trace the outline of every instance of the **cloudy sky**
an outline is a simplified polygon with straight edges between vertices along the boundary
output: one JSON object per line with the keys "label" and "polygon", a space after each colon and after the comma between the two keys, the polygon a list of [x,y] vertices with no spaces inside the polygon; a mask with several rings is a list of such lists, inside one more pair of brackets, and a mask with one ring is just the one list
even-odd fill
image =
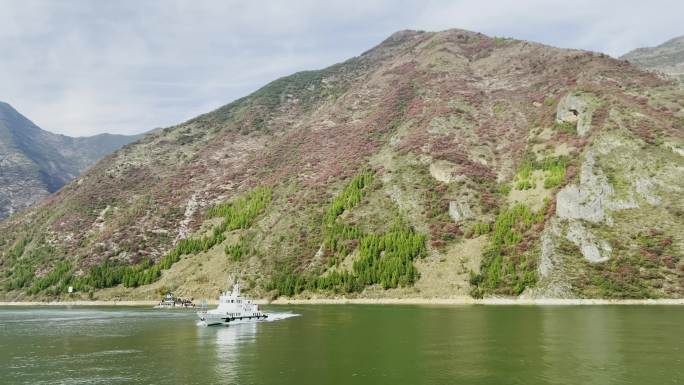
{"label": "cloudy sky", "polygon": [[115,1],[68,0],[60,1],[0,0],[0,100],[8,102],[44,129],[75,136],[106,132],[131,134],[177,123],[225,104],[254,90],[274,79],[300,70],[321,68],[359,54],[378,43],[393,32],[403,29],[441,30],[451,28],[462,28],[494,35],[532,40],[557,46],[603,51],[616,57],[636,47],[657,45],[675,36],[684,35],[684,0],[574,0],[384,1],[380,0],[310,1],[127,0]]}

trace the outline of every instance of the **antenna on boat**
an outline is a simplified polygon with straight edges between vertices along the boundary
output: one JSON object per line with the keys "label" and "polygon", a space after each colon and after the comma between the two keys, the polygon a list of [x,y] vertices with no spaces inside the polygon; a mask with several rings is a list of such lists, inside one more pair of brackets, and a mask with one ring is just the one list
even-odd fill
{"label": "antenna on boat", "polygon": [[228,282],[228,286],[236,296],[240,296],[240,287],[237,275],[233,274],[232,273],[229,277]]}
{"label": "antenna on boat", "polygon": [[233,287],[237,280],[234,274],[231,274],[227,279],[227,288],[226,292],[229,293]]}

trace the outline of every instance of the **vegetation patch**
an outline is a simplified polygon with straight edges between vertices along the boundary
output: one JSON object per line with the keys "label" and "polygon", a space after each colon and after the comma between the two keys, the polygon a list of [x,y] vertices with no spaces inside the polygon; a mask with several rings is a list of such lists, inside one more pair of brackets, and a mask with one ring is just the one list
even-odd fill
{"label": "vegetation patch", "polygon": [[360,202],[366,191],[366,187],[370,186],[373,181],[373,176],[368,170],[355,177],[352,180],[343,190],[339,195],[334,198],[329,208],[325,217],[325,221],[326,225],[330,225],[346,210],[350,210]]}
{"label": "vegetation patch", "polygon": [[519,204],[500,213],[497,217],[490,238],[490,243],[484,253],[479,274],[471,273],[471,283],[473,287],[471,294],[475,297],[481,297],[486,294],[495,294],[518,295],[522,293],[526,287],[534,285],[537,279],[536,272],[536,262],[527,251],[528,241],[526,237],[531,236],[530,231],[534,225],[544,221],[543,209],[535,213],[530,210],[526,205]]}
{"label": "vegetation patch", "polygon": [[364,172],[356,177],[334,198],[324,218],[324,247],[328,255],[328,266],[335,265],[357,248],[359,255],[353,264],[352,271],[332,271],[326,274],[305,273],[296,271],[292,262],[280,266],[267,287],[268,290],[274,290],[276,295],[294,296],[305,290],[314,291],[326,291],[350,293],[362,291],[366,286],[378,284],[386,289],[412,285],[418,277],[418,273],[412,261],[425,255],[425,236],[417,233],[398,217],[388,231],[380,233],[365,233],[356,225],[340,223],[338,219],[342,213],[357,206],[374,180],[371,172]]}
{"label": "vegetation patch", "polygon": [[532,173],[534,169],[533,163],[528,161],[523,163],[520,168],[515,178],[515,189],[520,190],[534,189],[536,186],[536,182],[532,178]]}
{"label": "vegetation patch", "polygon": [[30,284],[34,277],[35,272],[34,268],[25,264],[18,264],[11,269],[7,271],[8,280],[6,281],[4,286],[6,291],[22,289]]}
{"label": "vegetation patch", "polygon": [[60,287],[55,290],[55,292],[66,292],[72,276],[71,275],[72,267],[70,261],[62,261],[57,264],[52,271],[43,277],[35,281],[29,289],[29,294],[36,294],[54,285],[59,284]]}
{"label": "vegetation patch", "polygon": [[242,257],[252,253],[249,242],[244,235],[239,238],[238,243],[226,245],[224,251],[226,255],[232,260],[236,262],[242,260]]}
{"label": "vegetation patch", "polygon": [[490,223],[482,222],[478,222],[473,225],[469,233],[470,238],[471,237],[477,237],[484,234],[490,233],[492,229],[492,225]]}
{"label": "vegetation patch", "polygon": [[[682,296],[676,285],[676,281],[679,274],[681,254],[673,242],[673,237],[658,229],[651,229],[646,231],[641,231],[631,236],[631,243],[612,241],[615,257],[605,263],[597,264],[589,263],[579,256],[577,258],[581,263],[582,274],[571,281],[577,295],[584,297],[593,297],[623,299],[644,298],[656,298],[669,295]],[[669,281],[670,288],[665,290]]]}
{"label": "vegetation patch", "polygon": [[152,283],[158,279],[161,274],[159,265],[154,265],[150,259],[145,259],[144,261],[134,265],[126,265],[119,263],[108,261],[101,265],[92,267],[86,276],[80,279],[74,281],[74,288],[78,291],[85,291],[92,287],[98,289],[116,286],[122,284],[127,287],[134,287]]}
{"label": "vegetation patch", "polygon": [[568,121],[564,122],[556,122],[553,127],[553,130],[559,132],[564,133],[570,135],[576,135],[577,133],[577,121]]}
{"label": "vegetation patch", "polygon": [[359,240],[359,258],[353,263],[353,272],[341,271],[334,271],[324,275],[307,274],[298,272],[291,267],[279,271],[272,279],[266,289],[275,290],[277,295],[294,296],[305,290],[314,291],[331,291],[337,293],[361,292],[368,285],[380,284],[386,289],[412,285],[418,277],[418,273],[412,262],[417,258],[423,257],[426,253],[425,242],[425,236],[417,233],[405,224],[397,222],[390,231],[380,234],[366,234]]}
{"label": "vegetation patch", "polygon": [[[84,290],[89,287],[96,288],[106,288],[122,284],[126,287],[135,287],[154,283],[161,275],[161,270],[168,269],[184,255],[189,255],[207,251],[216,245],[221,243],[226,239],[225,232],[240,229],[249,228],[258,215],[271,203],[272,195],[271,189],[267,187],[262,187],[251,191],[232,202],[224,203],[210,208],[206,213],[206,218],[223,217],[222,222],[214,227],[210,235],[199,238],[193,238],[183,239],[155,265],[149,258],[135,265],[129,265],[108,261],[99,266],[92,267],[84,278],[74,281],[74,287],[78,290]],[[239,246],[231,251],[234,260],[239,260],[247,247]]]}
{"label": "vegetation patch", "polygon": [[522,164],[514,180],[516,190],[524,190],[536,188],[536,182],[533,176],[533,171],[540,170],[545,172],[544,188],[548,189],[556,187],[560,185],[564,182],[569,162],[568,158],[564,156],[549,157],[540,161],[527,159]]}
{"label": "vegetation patch", "polygon": [[353,268],[357,278],[361,284],[365,286],[379,283],[386,289],[401,286],[407,286],[413,284],[419,275],[412,263],[415,258],[423,257],[426,253],[425,244],[425,236],[416,233],[406,225],[398,223],[388,232],[380,235],[370,234],[361,239],[359,247],[360,257],[354,263]]}
{"label": "vegetation patch", "polygon": [[[3,287],[6,291],[25,289],[29,293],[35,292],[37,287],[47,287],[52,285],[46,285],[47,280],[40,278],[36,279],[37,266],[49,266],[52,262],[54,255],[58,254],[58,248],[45,244],[44,240],[40,239],[34,239],[32,236],[28,235],[16,241],[5,255],[6,260],[1,260],[0,264],[6,264],[9,268],[4,272],[5,280]],[[60,277],[65,274],[60,273]],[[31,244],[32,248],[27,247]]]}
{"label": "vegetation patch", "polygon": [[637,254],[621,254],[604,264],[591,264],[586,261],[582,261],[585,265],[584,273],[572,282],[575,291],[582,297],[627,299],[634,298],[654,298],[658,296],[648,284],[650,274],[642,274],[641,267],[650,263]]}

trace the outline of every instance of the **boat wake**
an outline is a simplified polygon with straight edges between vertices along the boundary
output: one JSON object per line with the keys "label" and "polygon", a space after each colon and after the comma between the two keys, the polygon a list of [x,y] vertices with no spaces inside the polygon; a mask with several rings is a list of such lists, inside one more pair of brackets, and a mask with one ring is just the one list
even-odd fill
{"label": "boat wake", "polygon": [[262,320],[268,322],[272,321],[276,321],[290,318],[300,316],[300,314],[293,313],[289,312],[279,312],[275,313],[269,313],[269,317],[265,320]]}

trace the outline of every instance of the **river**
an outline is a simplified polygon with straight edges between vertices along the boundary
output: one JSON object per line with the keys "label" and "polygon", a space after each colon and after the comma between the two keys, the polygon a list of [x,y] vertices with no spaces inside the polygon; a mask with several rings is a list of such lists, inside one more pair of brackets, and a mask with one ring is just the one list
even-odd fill
{"label": "river", "polygon": [[280,319],[268,322],[237,324],[226,327],[197,326],[194,312],[159,310],[140,307],[0,307],[0,383],[5,384],[297,384],[649,384],[684,384],[684,306],[517,306],[299,305],[264,307]]}

